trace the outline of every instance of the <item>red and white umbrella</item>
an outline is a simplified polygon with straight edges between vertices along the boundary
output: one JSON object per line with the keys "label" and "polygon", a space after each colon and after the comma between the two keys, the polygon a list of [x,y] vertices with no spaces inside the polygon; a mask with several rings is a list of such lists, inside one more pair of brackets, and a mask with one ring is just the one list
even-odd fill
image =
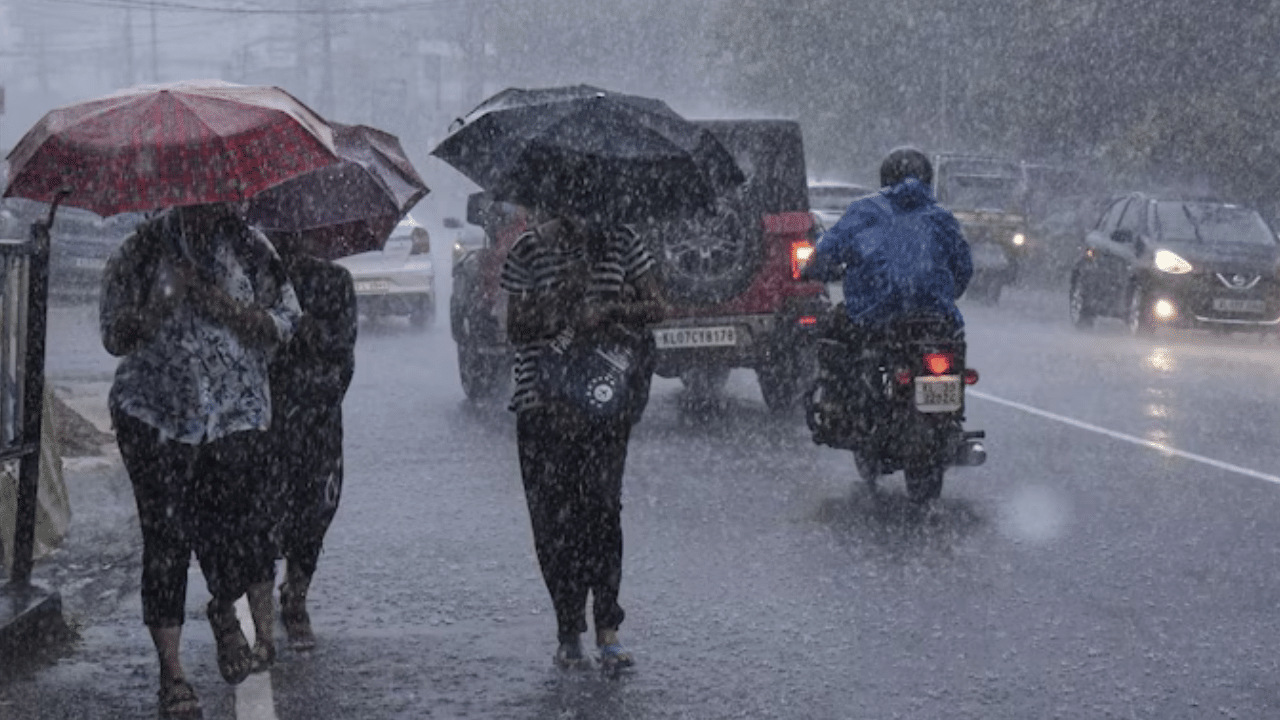
{"label": "red and white umbrella", "polygon": [[69,190],[63,202],[106,216],[128,211],[143,211],[172,206],[245,200],[281,181],[338,162],[332,128],[317,114],[285,90],[271,86],[247,86],[212,80],[141,86],[52,110],[28,131],[9,154],[10,172],[5,194],[46,202]]}

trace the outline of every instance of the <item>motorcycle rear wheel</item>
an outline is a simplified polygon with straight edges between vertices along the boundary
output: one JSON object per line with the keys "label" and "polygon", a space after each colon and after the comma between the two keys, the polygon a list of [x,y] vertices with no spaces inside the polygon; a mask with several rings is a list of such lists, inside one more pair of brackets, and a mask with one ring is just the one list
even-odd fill
{"label": "motorcycle rear wheel", "polygon": [[944,467],[940,465],[931,465],[920,467],[909,467],[904,469],[906,488],[909,500],[916,503],[922,503],[940,497],[943,481]]}

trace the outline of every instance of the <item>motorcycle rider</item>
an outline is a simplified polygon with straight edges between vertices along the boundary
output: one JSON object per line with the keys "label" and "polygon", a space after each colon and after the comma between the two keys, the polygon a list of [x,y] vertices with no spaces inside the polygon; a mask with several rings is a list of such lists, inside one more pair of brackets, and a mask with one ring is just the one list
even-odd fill
{"label": "motorcycle rider", "polygon": [[[805,279],[832,281],[843,278],[843,303],[830,316],[821,336],[857,350],[872,343],[897,320],[909,315],[931,314],[948,318],[957,338],[963,337],[964,320],[954,301],[965,291],[973,271],[970,250],[955,216],[937,203],[931,187],[933,167],[925,154],[912,147],[899,147],[890,152],[880,167],[881,191],[853,202],[838,222],[823,234],[802,273]],[[850,359],[819,352],[819,383],[847,375],[832,363],[847,363]],[[832,431],[828,424],[825,429],[814,427],[816,443],[828,440],[822,436]]]}

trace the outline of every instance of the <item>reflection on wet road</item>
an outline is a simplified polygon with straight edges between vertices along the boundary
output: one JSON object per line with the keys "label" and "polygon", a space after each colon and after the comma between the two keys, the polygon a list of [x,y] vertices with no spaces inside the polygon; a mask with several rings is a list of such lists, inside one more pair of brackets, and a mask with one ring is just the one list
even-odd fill
{"label": "reflection on wet road", "polygon": [[[1103,323],[1089,334],[1071,331],[1057,300],[1013,292],[996,308],[968,308],[970,359],[983,375],[968,404],[969,427],[988,431],[988,464],[949,472],[940,502],[925,509],[907,503],[900,475],[872,488],[857,480],[850,454],[812,445],[801,417],[770,416],[750,372],[734,372],[722,399],[697,403],[674,381],[660,380],[630,450],[623,513],[626,536],[623,637],[638,657],[638,668],[619,680],[553,669],[554,622],[534,557],[516,461],[513,421],[501,403],[478,408],[463,401],[446,328],[421,335],[391,326],[362,330],[356,377],[346,410],[348,480],[313,590],[320,647],[310,654],[284,652],[269,677],[276,718],[608,718],[877,717],[1022,720],[1029,718],[1270,718],[1280,703],[1280,667],[1273,645],[1280,632],[1280,469],[1277,346],[1248,339],[1169,335],[1138,341]],[[94,619],[74,657],[0,691],[17,718],[150,716],[154,659],[139,626],[136,596]],[[185,653],[209,718],[246,717],[217,675],[208,628],[190,622]]]}

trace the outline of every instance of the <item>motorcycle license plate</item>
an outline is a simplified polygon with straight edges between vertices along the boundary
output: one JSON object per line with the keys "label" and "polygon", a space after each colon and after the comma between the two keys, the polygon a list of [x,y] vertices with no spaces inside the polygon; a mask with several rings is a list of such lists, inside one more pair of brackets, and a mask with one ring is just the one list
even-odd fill
{"label": "motorcycle license plate", "polygon": [[962,394],[963,384],[961,376],[955,375],[923,376],[914,378],[915,398],[915,403],[917,410],[927,413],[955,412],[962,408]]}

